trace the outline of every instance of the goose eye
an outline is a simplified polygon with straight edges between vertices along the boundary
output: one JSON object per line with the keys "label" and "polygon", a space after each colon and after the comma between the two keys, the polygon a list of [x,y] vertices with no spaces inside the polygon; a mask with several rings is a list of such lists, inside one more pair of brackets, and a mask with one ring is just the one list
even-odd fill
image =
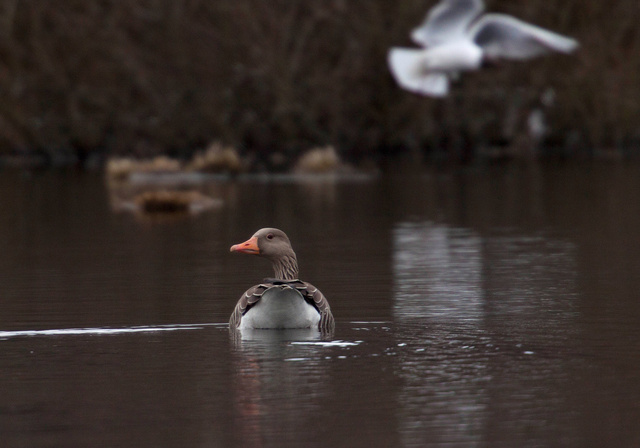
{"label": "goose eye", "polygon": [[265,237],[269,240],[272,240],[274,237],[274,235],[270,233]]}

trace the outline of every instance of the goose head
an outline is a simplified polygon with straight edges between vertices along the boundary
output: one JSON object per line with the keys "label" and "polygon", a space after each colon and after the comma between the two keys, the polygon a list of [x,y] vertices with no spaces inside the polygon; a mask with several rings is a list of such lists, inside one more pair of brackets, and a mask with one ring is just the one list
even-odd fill
{"label": "goose head", "polygon": [[296,255],[291,246],[290,240],[284,232],[275,228],[264,228],[257,231],[251,238],[244,242],[234,245],[230,248],[230,252],[236,252],[257,255],[269,259],[272,263],[276,277],[280,279],[292,280],[297,278],[298,270]]}

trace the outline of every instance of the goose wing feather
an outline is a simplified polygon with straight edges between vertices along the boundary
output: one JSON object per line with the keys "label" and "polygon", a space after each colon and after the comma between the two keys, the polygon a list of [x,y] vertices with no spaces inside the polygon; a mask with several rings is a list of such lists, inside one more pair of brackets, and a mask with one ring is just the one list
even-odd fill
{"label": "goose wing feather", "polygon": [[230,318],[229,325],[232,330],[239,327],[242,317],[245,313],[261,299],[262,295],[269,287],[269,285],[263,284],[259,284],[248,289],[239,299]]}
{"label": "goose wing feather", "polygon": [[325,331],[329,332],[334,330],[335,326],[335,321],[328,301],[319,289],[307,282],[300,282],[301,286],[296,286],[296,289],[302,293],[303,297],[317,309],[320,314],[320,320],[318,324],[319,331]]}

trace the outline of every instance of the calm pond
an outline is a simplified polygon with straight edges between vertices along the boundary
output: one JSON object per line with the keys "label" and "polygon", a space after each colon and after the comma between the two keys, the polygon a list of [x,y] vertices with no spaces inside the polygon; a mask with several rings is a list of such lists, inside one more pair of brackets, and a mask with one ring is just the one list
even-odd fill
{"label": "calm pond", "polygon": [[[0,447],[13,447],[629,447],[640,444],[640,166],[595,163],[579,165],[512,165],[400,174],[340,182],[258,178],[206,184],[202,191],[223,201],[221,206],[192,217],[153,219],[112,211],[110,194],[100,173],[0,171],[0,373]],[[230,336],[226,322],[241,292],[273,273],[267,260],[229,252],[229,248],[267,225],[286,230],[299,257],[302,278],[318,286],[329,299],[338,325],[328,340],[306,332],[265,331]]]}

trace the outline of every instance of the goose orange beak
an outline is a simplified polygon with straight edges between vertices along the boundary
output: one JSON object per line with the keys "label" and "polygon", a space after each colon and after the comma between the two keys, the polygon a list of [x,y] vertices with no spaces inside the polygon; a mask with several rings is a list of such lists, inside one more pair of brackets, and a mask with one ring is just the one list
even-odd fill
{"label": "goose orange beak", "polygon": [[238,252],[250,254],[259,254],[260,252],[258,245],[258,241],[255,236],[242,243],[234,245],[230,248],[230,252]]}

